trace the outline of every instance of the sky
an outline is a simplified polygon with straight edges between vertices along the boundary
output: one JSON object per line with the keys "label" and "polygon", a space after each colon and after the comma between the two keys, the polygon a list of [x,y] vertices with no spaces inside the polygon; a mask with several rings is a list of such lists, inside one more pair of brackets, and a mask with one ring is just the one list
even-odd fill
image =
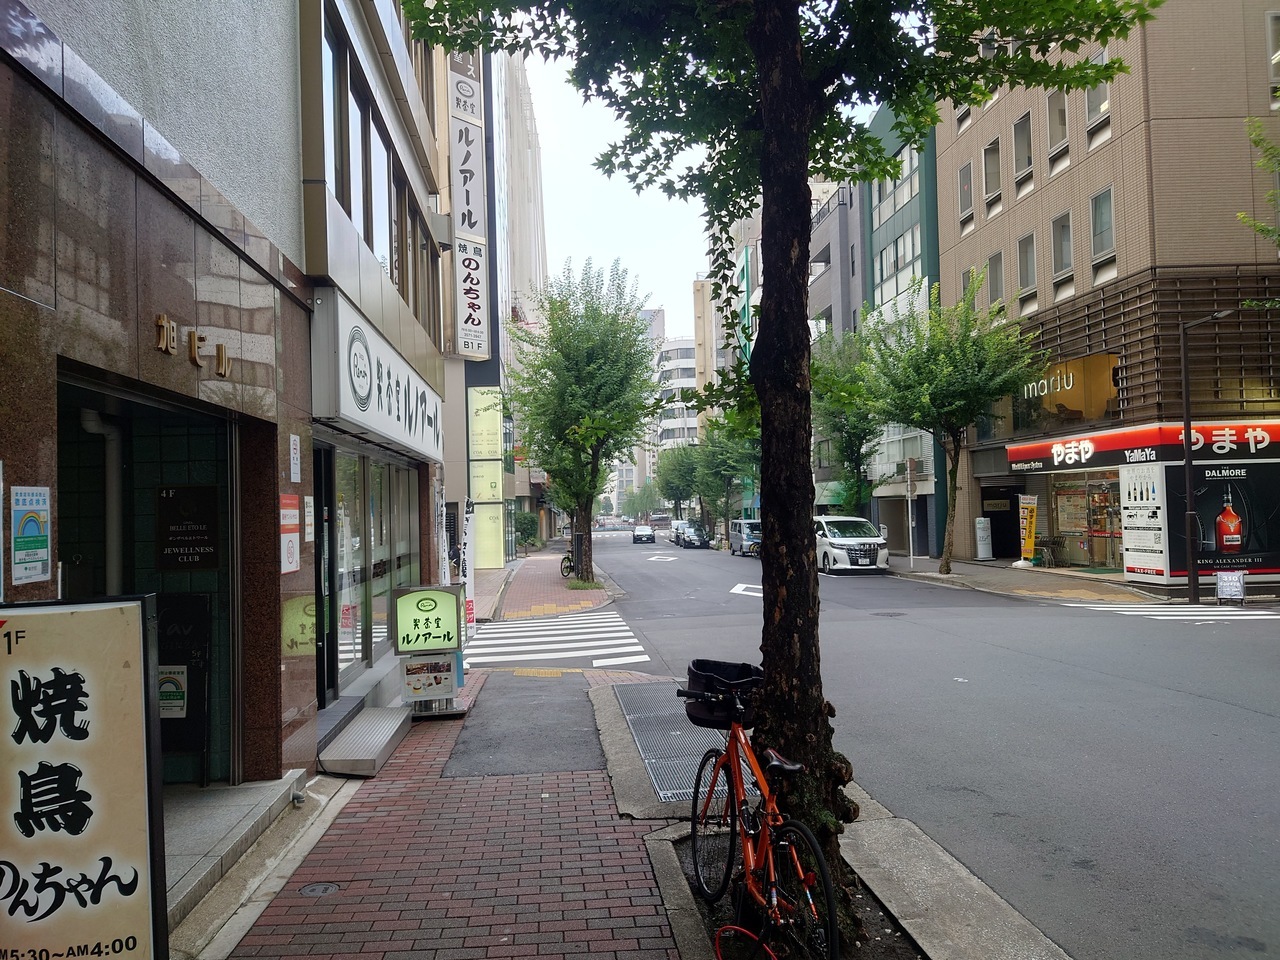
{"label": "sky", "polygon": [[637,283],[640,296],[648,295],[647,308],[665,308],[666,337],[693,336],[693,281],[708,270],[700,206],[669,199],[653,188],[637,195],[623,176],[607,177],[593,166],[594,159],[611,143],[621,138],[626,127],[599,103],[584,104],[579,93],[568,84],[564,66],[532,56],[526,62],[540,142],[548,272],[558,276],[569,258],[577,275],[588,258],[596,268],[607,269],[616,258]]}

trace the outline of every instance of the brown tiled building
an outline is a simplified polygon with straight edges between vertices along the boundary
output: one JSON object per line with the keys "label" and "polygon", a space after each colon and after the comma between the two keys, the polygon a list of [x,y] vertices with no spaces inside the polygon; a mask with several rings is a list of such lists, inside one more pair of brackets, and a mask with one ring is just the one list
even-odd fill
{"label": "brown tiled building", "polygon": [[[990,518],[996,557],[1019,555],[1018,496],[1036,495],[1037,562],[1125,570],[1127,578],[1172,587],[1187,580],[1179,327],[1230,310],[1188,331],[1200,572],[1244,568],[1256,575],[1280,575],[1280,530],[1269,525],[1280,491],[1280,366],[1274,346],[1280,323],[1246,301],[1280,295],[1277,248],[1237,221],[1239,211],[1274,223],[1266,193],[1277,186],[1261,169],[1246,133],[1246,117],[1262,117],[1268,136],[1280,140],[1276,92],[1280,58],[1280,7],[1270,0],[1233,0],[1214,4],[1169,0],[1151,23],[1105,49],[1082,50],[1081,57],[1121,57],[1130,69],[1108,85],[1071,92],[1003,88],[986,106],[958,109],[943,103],[937,132],[941,285],[944,302],[957,300],[974,270],[986,270],[988,289],[978,294],[979,307],[998,301],[1051,353],[1047,376],[997,407],[998,417],[973,429],[957,515],[958,555],[974,555],[974,518]],[[1239,513],[1244,535],[1225,544],[1215,541],[1215,525],[1228,500]]]}

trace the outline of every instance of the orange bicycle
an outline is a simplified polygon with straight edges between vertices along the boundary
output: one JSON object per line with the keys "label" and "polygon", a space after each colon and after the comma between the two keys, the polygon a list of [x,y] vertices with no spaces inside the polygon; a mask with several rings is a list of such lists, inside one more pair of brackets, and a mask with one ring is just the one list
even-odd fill
{"label": "orange bicycle", "polygon": [[[816,838],[804,823],[781,815],[774,798],[782,781],[804,770],[802,765],[790,762],[770,748],[763,751],[764,765],[757,759],[745,731],[755,722],[752,694],[764,679],[760,668],[749,664],[695,659],[688,668],[688,689],[678,688],[677,695],[686,700],[686,714],[695,725],[726,731],[726,749],[712,748],[702,758],[695,781],[690,824],[690,838],[696,885],[702,898],[715,903],[725,894],[738,866],[739,913],[750,898],[763,918],[762,943],[775,933],[787,943],[789,956],[838,960],[839,950],[836,905],[828,868]],[[752,805],[747,792],[747,776],[759,798]]]}

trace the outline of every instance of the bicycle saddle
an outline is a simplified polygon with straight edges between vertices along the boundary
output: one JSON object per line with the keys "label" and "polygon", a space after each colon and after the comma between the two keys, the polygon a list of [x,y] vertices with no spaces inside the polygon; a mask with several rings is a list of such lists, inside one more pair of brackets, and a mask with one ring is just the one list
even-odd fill
{"label": "bicycle saddle", "polygon": [[764,752],[766,763],[766,772],[767,776],[784,775],[793,775],[801,772],[805,769],[803,764],[789,761],[772,748],[766,748]]}

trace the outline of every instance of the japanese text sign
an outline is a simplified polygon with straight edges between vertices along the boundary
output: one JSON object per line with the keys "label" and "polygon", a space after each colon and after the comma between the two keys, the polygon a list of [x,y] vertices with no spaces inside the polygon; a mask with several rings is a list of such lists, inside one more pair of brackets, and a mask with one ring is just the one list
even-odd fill
{"label": "japanese text sign", "polygon": [[158,817],[158,792],[147,768],[150,745],[155,742],[154,671],[148,646],[154,651],[154,598],[144,601],[75,605],[40,605],[0,608],[0,712],[5,715],[0,743],[0,942],[12,956],[65,956],[70,944],[92,956],[168,957],[163,876],[152,864],[164,856]]}
{"label": "japanese text sign", "polygon": [[463,589],[461,585],[445,586],[424,586],[392,590],[392,621],[390,628],[394,637],[396,654],[422,654],[461,649],[461,626],[465,624],[462,614],[462,601]]}

